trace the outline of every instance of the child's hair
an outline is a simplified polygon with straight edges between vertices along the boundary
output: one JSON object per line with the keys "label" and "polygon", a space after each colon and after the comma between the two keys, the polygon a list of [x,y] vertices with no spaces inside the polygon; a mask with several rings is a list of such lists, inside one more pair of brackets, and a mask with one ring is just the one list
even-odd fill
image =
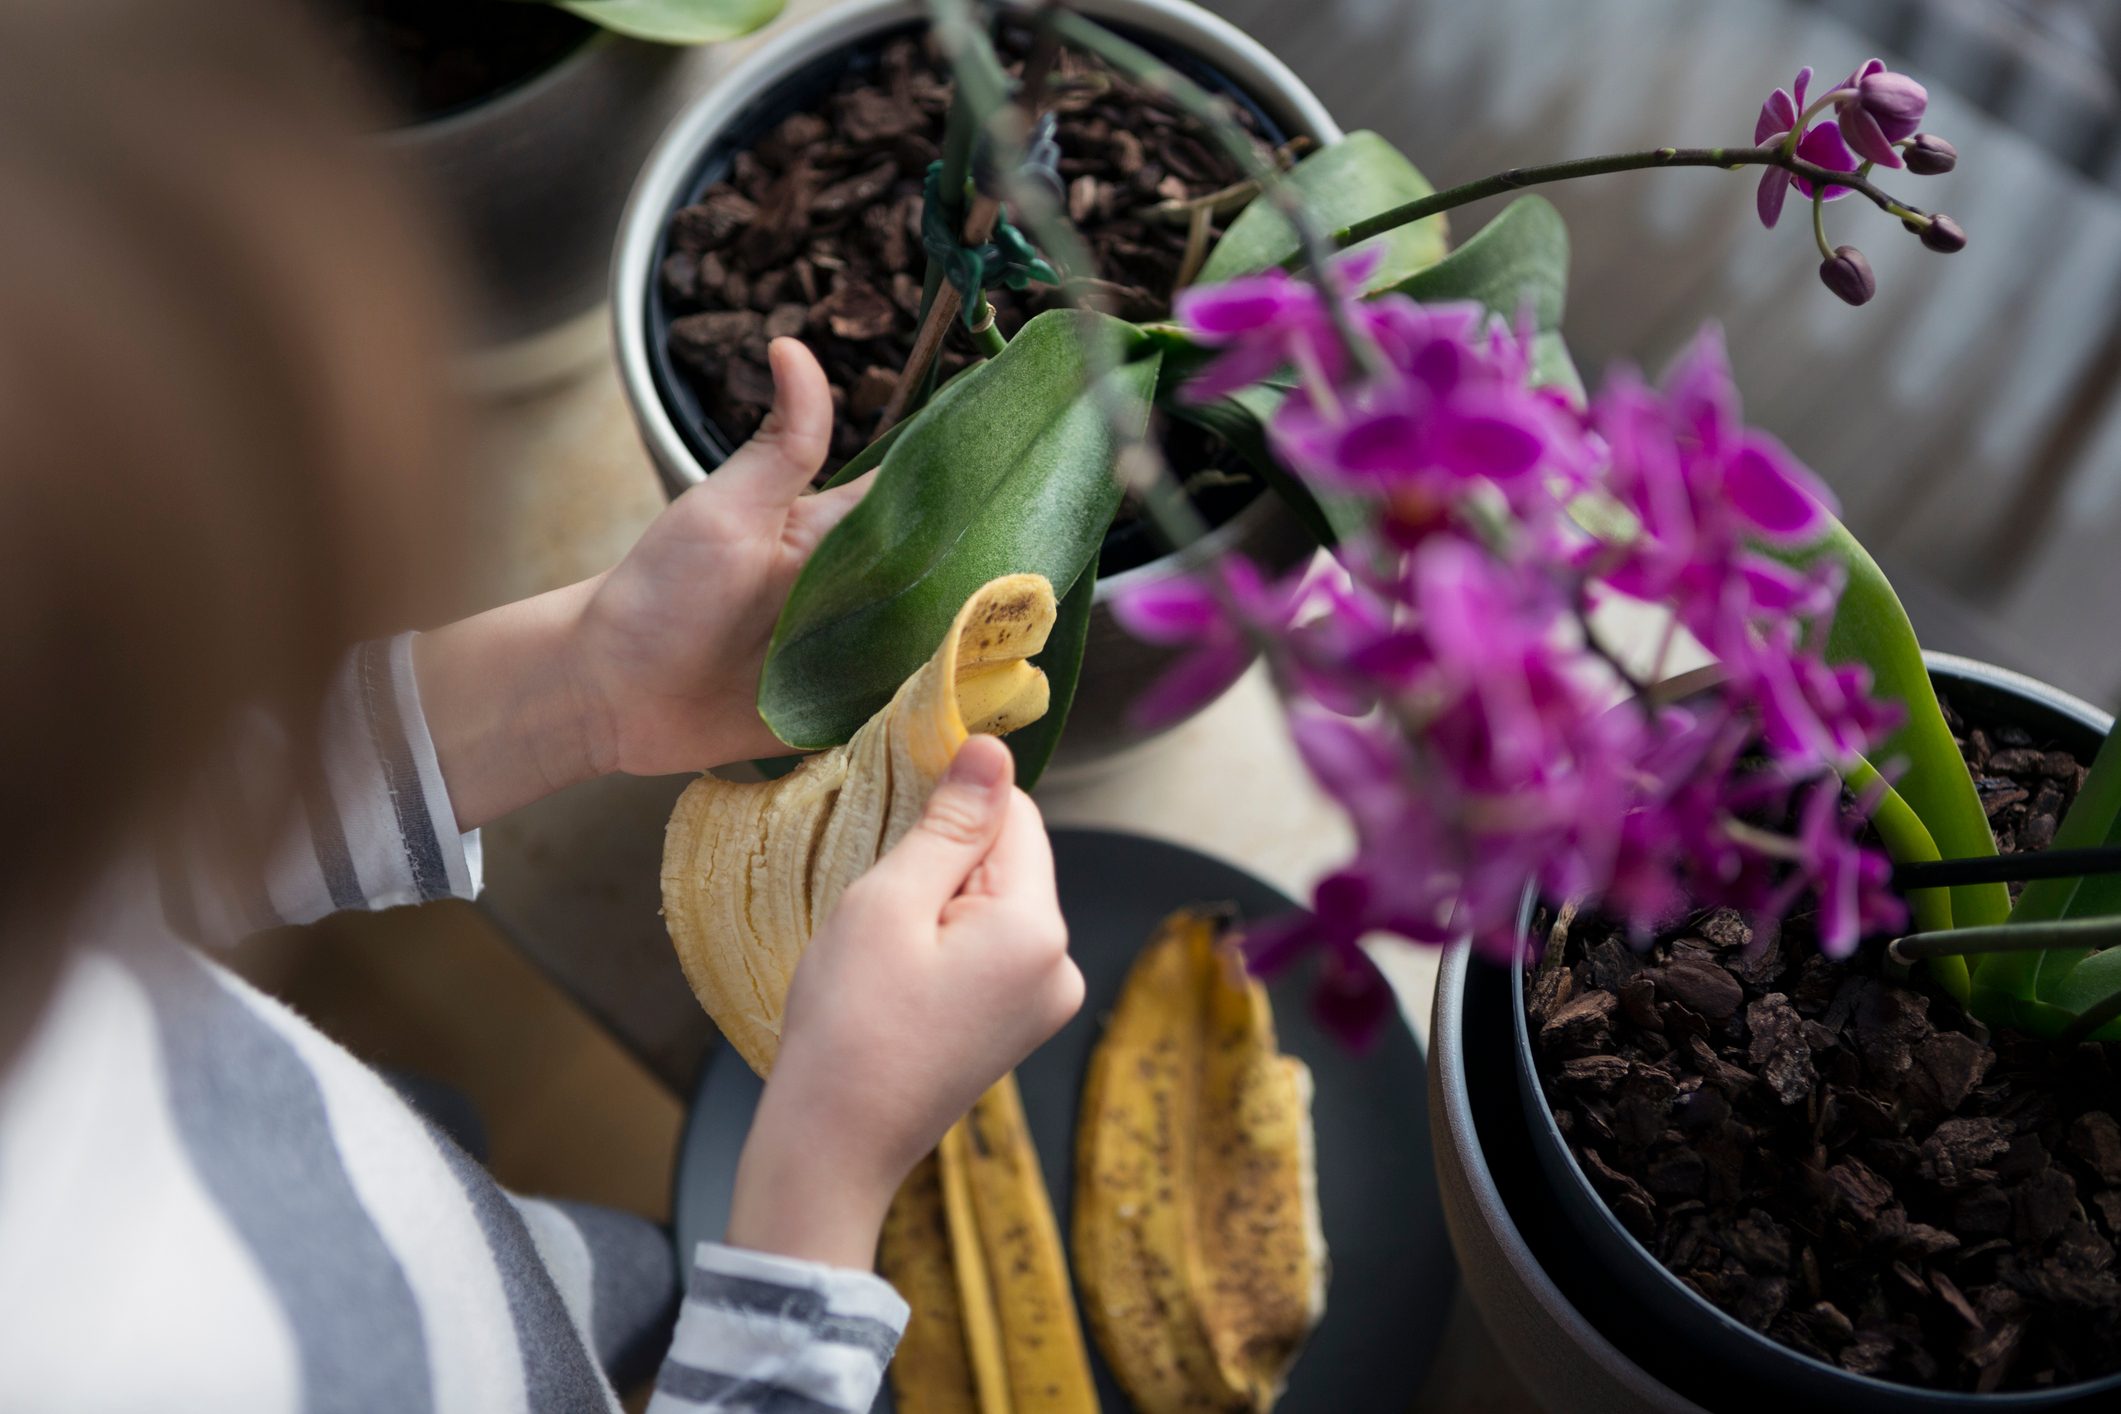
{"label": "child's hair", "polygon": [[291,0],[11,0],[0,6],[0,571],[0,742],[5,742],[5,850],[0,850],[0,994],[17,993],[37,936],[109,859],[185,791],[241,706],[265,705],[302,731],[335,659],[352,641],[434,613],[430,572],[461,548],[445,404],[443,292],[417,212],[395,192],[361,105]]}

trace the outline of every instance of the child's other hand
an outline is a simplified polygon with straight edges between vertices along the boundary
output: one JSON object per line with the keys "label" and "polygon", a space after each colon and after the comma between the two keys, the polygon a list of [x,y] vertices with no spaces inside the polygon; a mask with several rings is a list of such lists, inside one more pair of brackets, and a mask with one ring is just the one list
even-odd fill
{"label": "child's other hand", "polygon": [[830,389],[812,354],[795,340],[780,339],[768,350],[776,386],[775,406],[759,433],[719,469],[664,510],[618,566],[592,579],[500,607],[419,636],[413,649],[422,706],[460,830],[470,830],[572,784],[611,772],[668,774],[785,752],[755,710],[758,682],[774,624],[801,567],[824,536],[861,498],[867,478],[817,495],[804,494],[827,454],[832,420]]}
{"label": "child's other hand", "polygon": [[1010,753],[993,737],[968,740],[915,828],[847,893],[812,941],[793,979],[779,1054],[740,1164],[728,1234],[732,1244],[850,1266],[869,1266],[882,1217],[903,1177],[984,1091],[1063,1025],[1082,1005],[1083,979],[1070,957],[1055,888],[1051,850],[1036,805],[1013,786]]}
{"label": "child's other hand", "polygon": [[866,480],[816,495],[805,494],[828,454],[833,413],[829,386],[813,355],[798,341],[783,338],[768,349],[776,391],[773,409],[758,433],[706,479],[677,498],[652,524],[621,563],[598,579],[579,621],[576,660],[597,770],[647,775],[691,771],[754,757],[787,753],[758,716],[755,698],[768,642],[796,575],[823,537],[862,496]]}

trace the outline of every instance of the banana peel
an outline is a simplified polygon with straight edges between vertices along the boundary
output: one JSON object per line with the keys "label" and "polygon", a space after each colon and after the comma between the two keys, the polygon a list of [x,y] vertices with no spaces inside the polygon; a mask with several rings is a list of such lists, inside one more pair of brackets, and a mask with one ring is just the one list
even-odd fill
{"label": "banana peel", "polygon": [[901,1188],[884,1226],[878,1270],[906,1299],[913,1313],[889,1374],[900,1414],[1095,1414],[1098,1405],[1058,1227],[1031,1139],[1013,1074],[993,1086]]}
{"label": "banana peel", "polygon": [[1308,1334],[1323,1314],[1327,1260],[1317,1202],[1307,1066],[1277,1051],[1269,999],[1223,940],[1227,919],[1213,912],[1187,909],[1167,919],[1133,968],[1090,1063],[1078,1126],[1073,1242],[1075,1272],[1095,1342],[1141,1414],[1270,1410]]}
{"label": "banana peel", "polygon": [[665,921],[687,981],[724,1036],[760,1075],[768,1073],[777,1050],[786,995],[801,954],[844,890],[910,829],[962,743],[973,733],[1003,734],[1043,717],[1049,701],[1045,675],[1027,661],[1043,648],[1058,611],[1051,584],[1040,575],[1009,575],[990,581],[965,602],[934,654],[846,744],[809,758],[786,776],[767,783],[738,783],[703,775],[681,794],[666,828],[661,881]]}
{"label": "banana peel", "polygon": [[911,1313],[888,1372],[901,1414],[982,1414],[979,1387],[975,1380],[944,1197],[941,1155],[931,1153],[918,1165],[899,1190],[883,1224],[878,1251],[877,1269],[907,1303]]}

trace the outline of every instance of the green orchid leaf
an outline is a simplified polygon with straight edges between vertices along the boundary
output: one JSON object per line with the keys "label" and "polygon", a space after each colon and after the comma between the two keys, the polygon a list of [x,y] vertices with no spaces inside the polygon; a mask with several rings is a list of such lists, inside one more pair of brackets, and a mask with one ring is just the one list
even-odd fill
{"label": "green orchid leaf", "polygon": [[2079,951],[2079,960],[2062,975],[2049,984],[2037,999],[2058,1008],[2074,1017],[2121,991],[2121,947],[2110,947],[2099,951]]}
{"label": "green orchid leaf", "polygon": [[[1884,780],[1871,763],[1860,756],[1843,765],[1844,784],[1859,799],[1875,799],[1868,820],[1893,860],[1910,863],[1934,861],[1940,858],[1937,846],[1927,827],[1906,800]],[[1915,932],[1949,932],[1953,925],[1949,889],[1912,889],[1907,900]],[[1945,956],[1929,959],[1931,973],[1955,1000],[1964,1005],[1970,1000],[1971,972],[1964,957]]]}
{"label": "green orchid leaf", "polygon": [[963,391],[962,386],[966,377],[982,365],[974,364],[961,370],[939,388],[922,407],[888,429],[843,465],[826,481],[821,489],[832,489],[848,483],[878,466],[892,446],[911,424],[952,400]]}
{"label": "green orchid leaf", "polygon": [[[1828,639],[1827,658],[1834,663],[1861,663],[1872,671],[1874,693],[1902,708],[1903,722],[1872,754],[1874,760],[1903,767],[1894,788],[1925,825],[1942,858],[1993,856],[1996,848],[1984,809],[1937,701],[1912,625],[1883,571],[1847,530],[1837,522],[1807,557],[1829,556],[1845,568],[1846,582]],[[1953,887],[1950,913],[1957,927],[2002,923],[2009,910],[2008,889],[2002,884]]]}
{"label": "green orchid leaf", "polygon": [[1439,261],[1388,287],[1425,303],[1472,300],[1513,321],[1528,305],[1537,331],[1558,330],[1565,308],[1570,248],[1566,226],[1559,212],[1543,197],[1532,195],[1518,198],[1466,242]]}
{"label": "green orchid leaf", "polygon": [[[2121,843],[2121,723],[2117,723],[2102,743],[2083,784],[2049,846],[2060,850]],[[2065,878],[2028,881],[2010,915],[2014,923],[2121,913],[2121,877],[2100,876],[2093,878]]]}
{"label": "green orchid leaf", "polygon": [[[1431,194],[1434,188],[1402,153],[1374,132],[1357,131],[1299,161],[1285,177],[1319,227],[1330,231]],[[1297,234],[1269,199],[1255,199],[1239,214],[1206,259],[1196,281],[1204,286],[1275,268],[1299,254]],[[1447,228],[1440,214],[1381,235],[1352,249],[1383,249],[1383,260],[1365,284],[1365,291],[1387,288],[1443,258],[1447,245]]]}
{"label": "green orchid leaf", "polygon": [[783,0],[557,0],[561,7],[606,29],[638,39],[670,45],[694,45],[725,40],[752,33],[775,19],[783,9]]}
{"label": "green orchid leaf", "polygon": [[1044,716],[1004,738],[1014,754],[1017,786],[1028,792],[1034,788],[1059,745],[1079,682],[1097,585],[1097,562],[1094,554],[1072,585],[1061,595],[1055,622],[1044,649],[1031,660],[1047,677],[1050,703]]}
{"label": "green orchid leaf", "polygon": [[[2050,848],[2074,848],[2121,844],[2121,723],[2105,738],[2082,787],[2052,840]],[[2121,881],[2110,875],[2029,881],[2011,912],[2010,922],[2022,925],[2121,914]],[[2057,949],[2034,955],[2029,971],[2030,993],[2038,999],[2083,1010],[2071,999],[2082,998],[2085,987],[2098,988],[2096,980],[2078,979],[2075,973],[2094,954],[2084,949]]]}
{"label": "green orchid leaf", "polygon": [[[1145,430],[1160,357],[1132,327],[1107,317],[1052,310],[1026,323],[1007,349],[956,379],[884,449],[872,488],[815,550],[783,607],[762,676],[758,705],[767,724],[790,746],[816,750],[847,740],[931,654],[960,607],[977,588],[999,575],[1032,571],[1069,587],[1096,555],[1121,498],[1112,466],[1119,447]],[[1109,397],[1128,408],[1130,426],[1112,427],[1106,400],[1088,384],[1094,367],[1109,367]],[[1104,360],[1092,359],[1091,338],[1103,341]]]}

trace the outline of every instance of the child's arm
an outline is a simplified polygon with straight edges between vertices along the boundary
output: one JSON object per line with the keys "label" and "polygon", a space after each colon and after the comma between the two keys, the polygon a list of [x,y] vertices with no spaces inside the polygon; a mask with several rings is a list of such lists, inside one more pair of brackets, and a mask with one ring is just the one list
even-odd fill
{"label": "child's arm", "polygon": [[[778,611],[811,549],[863,493],[860,484],[818,495],[803,494],[825,456],[831,424],[831,394],[815,361],[799,343],[781,339],[771,349],[777,405],[757,438],[658,517],[621,564],[603,575],[420,635],[366,644],[350,654],[327,698],[314,740],[295,741],[262,719],[230,767],[215,774],[199,827],[175,841],[163,867],[165,909],[178,932],[205,941],[228,940],[281,923],[311,921],[334,911],[476,895],[481,879],[476,829],[497,816],[572,783],[613,771],[660,775],[782,751],[754,708],[757,681]],[[294,772],[306,787],[299,817],[256,872],[228,881],[206,866],[215,818],[241,818],[242,766],[290,770],[289,747],[319,756],[322,771]]]}
{"label": "child's arm", "polygon": [[914,830],[849,891],[811,943],[795,975],[780,1050],[739,1165],[726,1244],[701,1243],[653,1411],[781,1408],[867,1410],[906,1317],[906,1306],[870,1269],[884,1213],[904,1176],[976,1098],[1077,1011],[1084,985],[1067,952],[1047,839],[1035,805],[1011,784],[1011,756],[994,738],[967,742]]}
{"label": "child's arm", "polygon": [[653,776],[786,752],[759,718],[754,699],[774,623],[801,566],[827,531],[861,498],[863,482],[815,495],[804,494],[827,454],[832,415],[830,390],[813,356],[795,340],[782,339],[769,349],[777,393],[774,408],[756,438],[662,513],[618,566],[592,579],[500,608],[420,636],[414,646],[422,703],[460,829],[468,831],[569,784],[614,771]]}

